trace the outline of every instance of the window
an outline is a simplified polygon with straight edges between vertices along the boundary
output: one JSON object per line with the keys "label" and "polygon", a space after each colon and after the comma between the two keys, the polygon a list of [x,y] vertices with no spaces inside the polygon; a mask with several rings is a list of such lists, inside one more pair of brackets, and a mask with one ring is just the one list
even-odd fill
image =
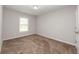
{"label": "window", "polygon": [[20,24],[19,31],[22,32],[28,31],[28,18],[21,17],[20,20]]}

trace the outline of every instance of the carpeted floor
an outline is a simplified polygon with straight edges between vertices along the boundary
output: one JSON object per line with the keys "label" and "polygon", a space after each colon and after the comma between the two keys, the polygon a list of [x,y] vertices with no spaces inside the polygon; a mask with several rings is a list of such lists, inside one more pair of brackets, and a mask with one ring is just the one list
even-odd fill
{"label": "carpeted floor", "polygon": [[72,54],[77,53],[75,46],[70,45],[63,43],[50,39],[43,37],[39,35],[29,35],[31,36],[20,37],[22,38],[17,38],[9,40],[7,40],[3,42],[2,51],[1,53],[4,54]]}

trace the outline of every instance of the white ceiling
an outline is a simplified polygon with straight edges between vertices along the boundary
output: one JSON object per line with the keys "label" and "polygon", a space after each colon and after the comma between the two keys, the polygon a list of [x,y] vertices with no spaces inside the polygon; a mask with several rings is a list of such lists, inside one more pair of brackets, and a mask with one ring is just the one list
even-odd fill
{"label": "white ceiling", "polygon": [[26,13],[32,15],[40,15],[48,12],[52,10],[52,11],[57,9],[61,7],[63,7],[63,5],[38,5],[39,9],[38,10],[34,10],[33,7],[33,5],[5,5],[4,7],[10,8],[18,11]]}

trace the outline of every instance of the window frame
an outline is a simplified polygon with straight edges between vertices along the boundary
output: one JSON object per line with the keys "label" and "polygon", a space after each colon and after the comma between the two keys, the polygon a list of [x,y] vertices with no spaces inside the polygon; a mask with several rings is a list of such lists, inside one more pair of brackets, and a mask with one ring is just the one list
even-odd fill
{"label": "window frame", "polygon": [[[29,30],[29,19],[26,17],[20,17],[19,20],[19,32],[28,32]],[[21,18],[22,18],[26,19],[27,23],[28,24],[21,24],[21,20],[22,22]],[[27,25],[26,26],[26,27],[25,30],[22,30],[22,25]],[[25,27],[25,26],[24,26],[24,27]]]}

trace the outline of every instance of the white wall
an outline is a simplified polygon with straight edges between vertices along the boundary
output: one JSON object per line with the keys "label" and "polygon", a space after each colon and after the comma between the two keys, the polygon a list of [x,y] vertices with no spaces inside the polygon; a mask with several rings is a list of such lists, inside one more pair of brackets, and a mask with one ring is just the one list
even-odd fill
{"label": "white wall", "polygon": [[0,50],[1,52],[2,40],[2,6],[0,4]]}
{"label": "white wall", "polygon": [[[3,34],[2,32],[3,36],[3,40],[11,39],[14,38],[28,35],[36,33],[35,32],[35,17],[30,15],[29,15],[19,12],[6,8],[3,8],[3,32],[2,30]],[[19,21],[20,17],[27,17],[29,20],[29,31],[27,32],[20,33],[19,30]]]}
{"label": "white wall", "polygon": [[55,11],[53,11],[47,14],[38,16],[37,23],[37,30],[38,34],[48,37],[53,39],[53,38],[59,41],[65,42],[71,44],[73,44],[74,46],[75,42],[75,34],[74,30],[75,32],[74,26],[75,28],[75,17],[76,19],[75,10],[75,6],[67,6],[65,7]]}

